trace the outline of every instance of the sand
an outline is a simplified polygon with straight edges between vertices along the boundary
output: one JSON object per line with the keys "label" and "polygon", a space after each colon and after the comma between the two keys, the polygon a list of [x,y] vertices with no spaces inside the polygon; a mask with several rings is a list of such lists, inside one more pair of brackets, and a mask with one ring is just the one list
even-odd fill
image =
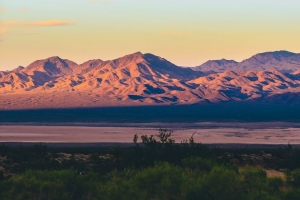
{"label": "sand", "polygon": [[[158,133],[158,128],[132,127],[96,127],[74,126],[0,126],[0,142],[29,142],[66,143],[93,143],[110,142],[131,143],[134,134],[143,135],[153,135]],[[238,127],[238,128],[227,127],[207,128],[197,128],[175,129],[172,138],[179,142],[185,139],[189,139],[194,132],[196,132],[194,136],[195,141],[207,144],[275,144],[300,144],[300,128],[295,127],[291,128],[286,127],[280,128],[259,128],[255,129]]]}

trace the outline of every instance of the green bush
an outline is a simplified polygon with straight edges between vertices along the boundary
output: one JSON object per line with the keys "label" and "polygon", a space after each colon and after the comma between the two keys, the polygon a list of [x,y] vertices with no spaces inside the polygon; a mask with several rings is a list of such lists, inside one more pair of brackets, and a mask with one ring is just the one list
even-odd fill
{"label": "green bush", "polygon": [[30,170],[21,175],[15,176],[8,180],[2,185],[5,187],[4,196],[8,199],[78,199],[87,198],[91,199],[97,196],[98,189],[97,184],[98,176],[95,174],[79,175],[74,171],[70,170],[50,171],[36,171]]}

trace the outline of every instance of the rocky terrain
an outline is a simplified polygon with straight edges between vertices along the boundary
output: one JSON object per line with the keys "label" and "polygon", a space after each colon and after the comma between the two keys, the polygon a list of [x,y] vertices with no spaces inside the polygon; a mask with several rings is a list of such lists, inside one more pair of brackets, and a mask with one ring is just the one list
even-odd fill
{"label": "rocky terrain", "polygon": [[89,61],[79,64],[69,60],[56,57],[38,60],[26,67],[19,67],[13,70],[0,72],[0,109],[54,108],[69,107],[86,107],[132,105],[165,104],[193,104],[232,101],[265,101],[300,102],[300,54],[283,51],[277,51],[258,54],[239,63],[235,61],[225,59],[207,62],[195,68],[186,68],[180,67],[160,57],[150,54],[135,53],[113,60],[104,61],[99,59]]}

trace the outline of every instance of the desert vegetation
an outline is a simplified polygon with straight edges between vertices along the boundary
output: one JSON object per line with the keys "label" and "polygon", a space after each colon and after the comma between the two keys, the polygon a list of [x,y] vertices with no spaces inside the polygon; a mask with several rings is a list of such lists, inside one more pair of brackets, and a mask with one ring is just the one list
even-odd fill
{"label": "desert vegetation", "polygon": [[103,148],[50,148],[43,144],[28,146],[20,146],[16,147],[4,145],[0,145],[0,199],[300,199],[300,150],[288,145],[284,148],[245,149],[229,148],[212,148],[194,141],[193,136],[177,144],[172,138],[172,131],[161,129],[157,135],[148,136],[144,134],[140,139],[136,134],[133,139],[133,145],[129,147],[118,146]]}

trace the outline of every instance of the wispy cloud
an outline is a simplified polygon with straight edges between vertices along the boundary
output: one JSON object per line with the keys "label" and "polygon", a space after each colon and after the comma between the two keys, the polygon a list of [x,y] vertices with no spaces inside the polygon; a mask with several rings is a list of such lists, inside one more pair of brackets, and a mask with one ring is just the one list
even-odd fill
{"label": "wispy cloud", "polygon": [[0,36],[5,35],[3,34],[7,33],[7,29],[11,27],[17,26],[19,22],[15,20],[10,20],[8,21],[0,22]]}
{"label": "wispy cloud", "polygon": [[0,22],[0,27],[4,28],[17,27],[41,27],[58,26],[63,26],[72,24],[72,22],[65,20],[50,20],[46,21],[32,22],[26,22],[18,20],[7,20],[9,21]]}
{"label": "wispy cloud", "polygon": [[65,20],[51,20],[47,21],[43,21],[39,22],[28,23],[27,26],[34,27],[42,27],[57,26],[63,26],[73,24],[69,21]]}
{"label": "wispy cloud", "polygon": [[6,21],[0,22],[0,26],[1,28],[12,27],[18,26],[22,24],[20,21],[16,20],[10,20]]}
{"label": "wispy cloud", "polygon": [[7,33],[7,29],[8,30],[11,28],[34,28],[45,27],[64,26],[72,24],[72,22],[65,20],[52,20],[36,22],[28,22],[17,20],[10,20],[6,21],[0,22],[0,35],[3,35]]}

